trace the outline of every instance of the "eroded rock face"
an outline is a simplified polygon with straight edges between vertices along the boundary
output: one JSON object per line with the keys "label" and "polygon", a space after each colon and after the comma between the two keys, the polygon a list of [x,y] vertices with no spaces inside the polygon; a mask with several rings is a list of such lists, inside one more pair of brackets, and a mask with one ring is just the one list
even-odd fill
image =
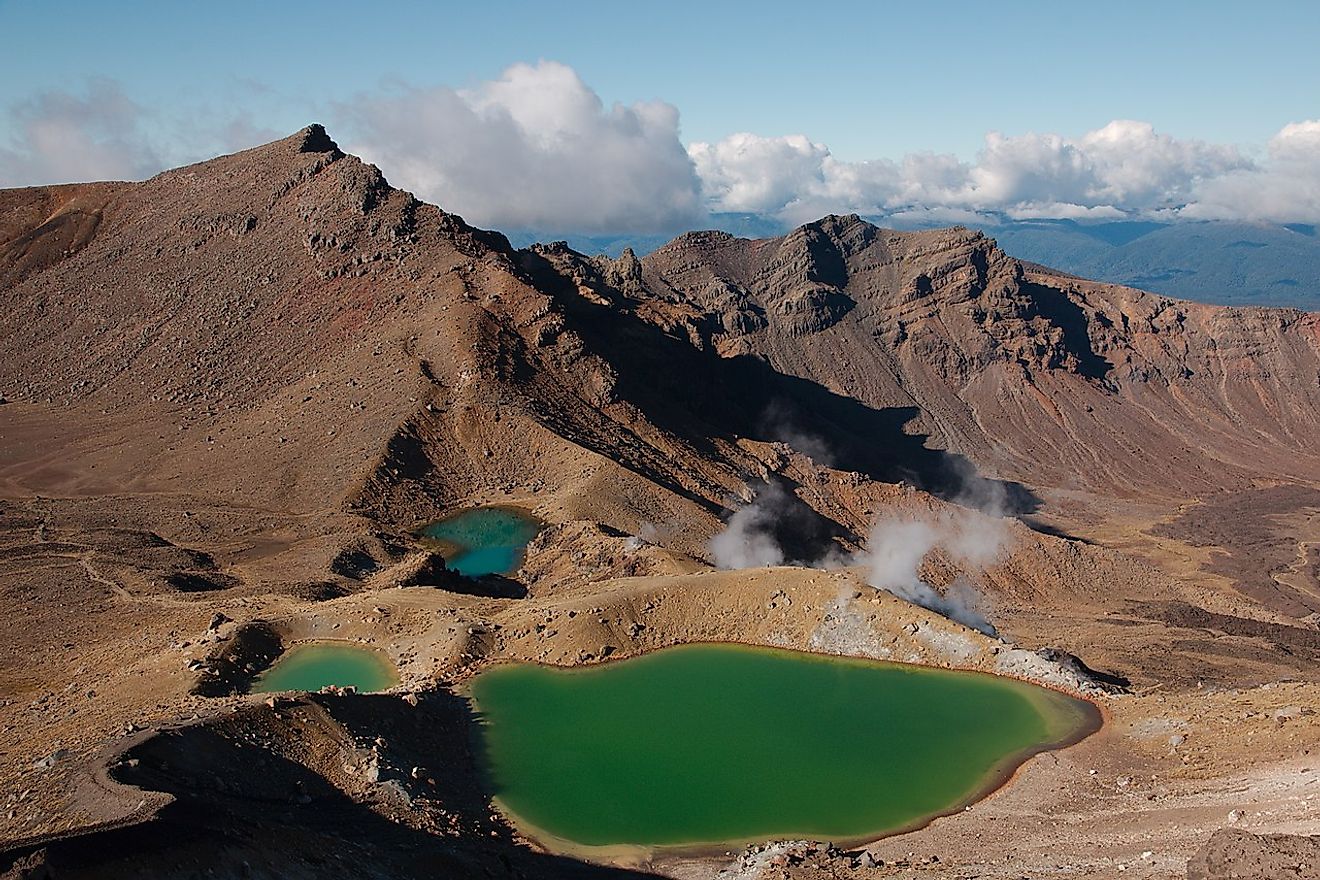
{"label": "eroded rock face", "polygon": [[423,549],[410,553],[398,562],[372,576],[370,584],[373,589],[387,589],[395,587],[431,587],[453,589],[463,587],[468,581],[456,572],[447,568],[444,557],[438,553]]}
{"label": "eroded rock face", "polygon": [[[998,461],[1003,475],[1018,475],[1031,485],[1079,482],[1101,489],[1179,495],[1246,483],[1247,474],[1259,467],[1291,473],[1320,474],[1320,460],[1302,437],[1320,429],[1320,325],[1315,316],[1292,311],[1208,307],[1028,269],[978,232],[960,228],[903,234],[879,229],[855,217],[828,217],[778,239],[751,241],[710,233],[684,235],[644,258],[644,277],[653,296],[688,308],[711,345],[727,355],[754,354],[782,372],[837,388],[875,408],[917,407],[910,429],[929,430],[939,443]],[[1248,445],[1262,454],[1252,462],[1240,452]],[[1240,432],[1249,423],[1253,439]]]}
{"label": "eroded rock face", "polygon": [[[147,472],[159,486],[283,509],[317,509],[331,498],[353,513],[404,531],[453,504],[551,487],[583,499],[575,516],[636,533],[657,509],[695,523],[679,549],[699,554],[718,512],[762,467],[738,443],[813,440],[832,465],[882,481],[904,480],[951,499],[985,476],[1007,511],[1030,512],[1052,490],[1172,502],[1276,481],[1320,484],[1320,317],[1295,311],[1204,307],[1024,267],[980,233],[960,228],[910,233],[883,230],[854,216],[822,218],[780,238],[751,241],[712,231],[685,234],[643,259],[584,257],[561,243],[514,251],[506,240],[390,187],[378,170],[340,151],[322,128],[311,127],[282,141],[162,174],[146,183],[37,188],[0,194],[0,262],[6,313],[17,315],[0,361],[8,407],[71,407],[60,423],[82,419],[95,441],[79,452],[106,486]],[[335,561],[332,573],[358,583],[402,557],[363,546]],[[600,478],[576,465],[584,450],[605,460]],[[589,487],[604,480],[629,499],[622,507]],[[182,586],[228,588],[210,576]]]}
{"label": "eroded rock face", "polygon": [[1235,829],[1221,829],[1213,834],[1202,849],[1188,863],[1187,880],[1320,880],[1320,837],[1295,835],[1258,835]]}
{"label": "eroded rock face", "polygon": [[[539,452],[548,446],[582,445],[717,505],[749,469],[745,458],[722,448],[718,475],[708,473],[711,438],[785,439],[755,429],[772,397],[819,410],[806,391],[825,389],[918,435],[1031,487],[1082,486],[1104,492],[1185,497],[1266,477],[1320,480],[1320,322],[1304,313],[1200,306],[1028,269],[980,233],[959,228],[905,234],[881,229],[854,216],[822,218],[780,238],[750,241],[710,232],[685,234],[645,258],[584,258],[560,243],[514,252],[507,241],[389,186],[379,170],[345,154],[315,125],[279,142],[162,174],[141,184],[38,188],[5,193],[0,258],[7,312],[31,317],[12,328],[5,397],[22,404],[85,405],[95,413],[141,407],[178,414],[138,439],[195,481],[235,482],[240,493],[264,502],[346,496],[351,509],[402,524],[491,482],[554,480]],[[496,413],[520,423],[518,443],[504,443],[511,421],[496,429],[487,420]],[[724,363],[744,356],[766,364],[765,376]],[[838,419],[857,426],[867,411]]]}

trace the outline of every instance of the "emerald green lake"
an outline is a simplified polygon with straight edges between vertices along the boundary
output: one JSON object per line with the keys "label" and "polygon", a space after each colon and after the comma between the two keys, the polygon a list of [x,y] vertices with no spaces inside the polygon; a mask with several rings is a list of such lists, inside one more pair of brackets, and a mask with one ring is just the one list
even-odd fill
{"label": "emerald green lake", "polygon": [[290,691],[316,692],[327,686],[354,687],[360,692],[383,691],[399,682],[395,668],[381,652],[351,644],[331,642],[315,642],[294,646],[281,655],[273,665],[254,680],[250,690],[259,693]]}
{"label": "emerald green lake", "polygon": [[733,645],[689,645],[602,665],[567,669],[524,664],[501,665],[480,673],[468,686],[477,712],[487,773],[499,803],[532,837],[578,846],[699,846],[788,837],[859,841],[917,825],[987,794],[1033,753],[1075,742],[1100,726],[1099,711],[1089,703],[1033,685],[988,675]]}
{"label": "emerald green lake", "polygon": [[539,532],[543,525],[540,521],[520,511],[505,508],[488,507],[469,510],[424,527],[421,535],[439,543],[448,568],[470,577],[513,574],[520,567],[526,546]]}

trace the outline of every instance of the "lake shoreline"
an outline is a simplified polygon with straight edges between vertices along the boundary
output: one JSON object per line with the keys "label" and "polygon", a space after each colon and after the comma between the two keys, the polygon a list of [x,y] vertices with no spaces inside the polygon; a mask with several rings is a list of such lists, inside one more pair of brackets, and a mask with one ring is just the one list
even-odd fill
{"label": "lake shoreline", "polygon": [[[680,860],[722,857],[734,849],[778,840],[829,840],[841,847],[859,847],[889,837],[919,830],[942,818],[963,812],[1013,782],[1027,763],[1038,754],[1070,748],[1103,729],[1107,719],[1102,707],[1080,695],[1012,676],[998,675],[983,670],[936,667],[854,655],[830,654],[758,644],[724,641],[700,641],[674,644],[639,653],[582,664],[531,663],[505,658],[481,665],[480,671],[454,684],[456,692],[467,698],[480,714],[480,702],[473,697],[472,682],[478,673],[510,665],[552,669],[558,676],[600,671],[602,667],[689,647],[731,647],[767,655],[791,656],[800,661],[894,669],[916,675],[978,674],[1005,683],[1028,686],[1020,691],[1047,725],[1068,713],[1075,723],[1050,725],[1059,729],[1047,739],[1004,755],[982,773],[979,781],[967,794],[946,807],[922,814],[910,822],[869,833],[836,836],[807,833],[776,832],[716,840],[663,844],[585,844],[572,841],[538,826],[514,810],[503,797],[493,796],[494,805],[530,844],[546,851],[612,865],[635,867]],[[474,739],[481,741],[480,730],[475,730]]]}

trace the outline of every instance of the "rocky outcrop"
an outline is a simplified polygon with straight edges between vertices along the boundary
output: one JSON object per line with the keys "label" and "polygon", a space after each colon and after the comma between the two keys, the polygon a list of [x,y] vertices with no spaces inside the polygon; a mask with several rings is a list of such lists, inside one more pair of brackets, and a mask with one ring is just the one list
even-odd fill
{"label": "rocky outcrop", "polygon": [[452,589],[463,585],[464,580],[461,575],[448,569],[444,559],[440,554],[424,550],[419,550],[408,555],[398,562],[372,576],[369,583],[372,589],[383,589],[418,586],[441,587]]}
{"label": "rocky outcrop", "polygon": [[1260,835],[1234,829],[1222,829],[1215,832],[1187,866],[1187,880],[1320,880],[1320,837],[1282,834]]}
{"label": "rocky outcrop", "polygon": [[723,354],[762,356],[779,371],[834,388],[873,408],[916,408],[908,429],[928,432],[939,446],[965,451],[979,465],[1041,488],[1079,483],[1106,492],[1183,497],[1230,485],[1243,486],[1265,473],[1313,481],[1320,475],[1320,454],[1306,438],[1320,431],[1320,318],[1294,311],[1208,307],[1029,269],[1000,250],[990,238],[961,228],[904,234],[880,229],[855,217],[830,217],[777,239],[750,241],[712,233],[685,235],[642,260],[651,296],[675,303]]}
{"label": "rocky outcrop", "polygon": [[214,697],[245,693],[256,675],[271,665],[284,651],[284,629],[279,625],[260,620],[242,624],[234,629],[232,636],[198,668],[199,677],[192,690],[195,694]]}
{"label": "rocky outcrop", "polygon": [[[0,578],[10,654],[0,715],[17,743],[0,761],[14,794],[27,790],[34,762],[116,736],[119,725],[237,695],[294,638],[353,637],[388,645],[414,684],[460,673],[492,655],[570,663],[702,637],[853,650],[867,620],[886,632],[875,656],[929,663],[969,663],[968,645],[982,645],[981,667],[1091,691],[1097,675],[1077,655],[1146,689],[1276,680],[1312,661],[1314,631],[1273,620],[1292,606],[1263,607],[1187,576],[1189,554],[1170,575],[1135,558],[1144,546],[1132,523],[1216,490],[1261,489],[1242,542],[1222,539],[1223,510],[1189,515],[1153,540],[1227,547],[1307,593],[1317,567],[1278,534],[1303,519],[1320,472],[1320,324],[1303,313],[1198,306],[1027,268],[965,228],[899,234],[851,217],[826,217],[779,239],[748,241],[717,233],[689,233],[642,260],[590,258],[559,244],[514,251],[505,239],[401,192],[314,126],[270,145],[164,173],[146,182],[0,191],[0,482],[11,501],[0,502]],[[143,783],[157,782],[182,805],[136,843],[161,843],[114,875],[169,873],[180,833],[226,846],[220,874],[266,858],[264,876],[288,876],[289,808],[325,800],[298,814],[309,877],[324,874],[326,829],[359,828],[345,855],[390,877],[410,876],[411,854],[431,842],[368,815],[434,788],[425,763],[448,745],[384,760],[303,747],[302,731],[324,717],[277,702],[255,724],[162,737],[142,754]],[[704,564],[712,534],[769,485],[782,497],[765,530],[792,560],[837,560],[862,548],[872,522],[891,513],[979,508],[1018,515],[1011,552],[974,568],[932,550],[920,573],[937,592],[972,584],[989,598],[996,625],[1024,646],[1059,645],[1058,661],[947,628],[937,614],[809,568],[716,572]],[[411,535],[453,507],[501,503],[531,508],[550,522],[514,581],[457,579]],[[87,802],[44,794],[16,812],[25,835],[63,833]],[[336,701],[335,710],[369,709],[351,727],[425,717],[426,697]],[[58,858],[124,851],[123,838],[86,838]],[[1202,597],[1243,616],[1171,607],[1172,598]],[[1303,701],[1290,699],[1271,723],[1302,729]],[[254,787],[232,797],[215,784],[239,767]],[[506,871],[521,847],[498,847],[490,870]],[[547,624],[562,617],[585,627],[571,640]],[[351,593],[407,584],[446,587],[356,596]],[[286,735],[267,762],[250,758]],[[240,811],[235,826],[214,805]]]}
{"label": "rocky outcrop", "polygon": [[[0,361],[7,407],[50,408],[88,428],[79,456],[109,483],[147,472],[165,492],[214,492],[259,507],[337,510],[405,531],[457,504],[555,493],[572,501],[562,517],[603,523],[632,535],[659,519],[685,522],[670,548],[698,555],[732,497],[745,497],[749,478],[769,476],[746,442],[785,442],[862,479],[909,483],[951,499],[1027,514],[1063,491],[1073,500],[1049,513],[1084,528],[1109,503],[1137,497],[1168,504],[1264,481],[1320,482],[1320,322],[1299,312],[1204,307],[1038,271],[1009,257],[984,235],[961,228],[910,233],[883,230],[854,216],[822,218],[780,238],[750,241],[717,232],[688,233],[644,258],[587,258],[558,243],[513,252],[506,240],[391,187],[378,170],[343,152],[315,125],[273,144],[165,173],[143,183],[5,191],[0,251],[4,313],[12,315]],[[95,209],[101,219],[74,243],[50,217]],[[335,561],[348,580],[361,580],[397,557]],[[825,516],[839,505],[827,492],[807,502]]]}

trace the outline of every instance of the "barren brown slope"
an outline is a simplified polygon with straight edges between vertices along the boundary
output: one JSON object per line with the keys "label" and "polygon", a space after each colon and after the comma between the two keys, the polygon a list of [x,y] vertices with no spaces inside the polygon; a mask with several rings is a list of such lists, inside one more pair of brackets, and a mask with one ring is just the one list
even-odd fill
{"label": "barren brown slope", "polygon": [[[1281,483],[1295,488],[1266,495],[1277,503],[1266,515],[1292,521],[1269,526],[1277,545],[1264,560],[1246,550],[1247,539],[1217,540],[1253,574],[1232,581],[1276,610],[1301,616],[1320,612],[1320,583],[1307,573],[1308,546],[1320,536],[1320,513],[1311,497],[1320,475],[1320,317],[1292,310],[1219,308],[1176,301],[1134,290],[1028,270],[982,235],[958,229],[906,234],[879,229],[855,217],[828,217],[779,239],[745,241],[720,233],[689,233],[642,260],[638,285],[647,293],[637,312],[653,317],[664,303],[663,323],[679,325],[698,342],[726,354],[761,356],[777,371],[808,379],[873,409],[911,416],[906,429],[971,460],[982,473],[1020,482],[1041,500],[1041,520],[1105,541],[1139,544],[1142,552],[1158,557],[1167,551],[1131,529],[1145,529],[1201,501],[1227,514],[1230,532],[1234,501]],[[783,438],[814,432],[812,412],[782,414]],[[1174,523],[1158,530],[1202,548],[1207,538]],[[931,487],[930,475],[917,471],[910,478]]]}
{"label": "barren brown slope", "polygon": [[[910,234],[879,229],[854,217],[822,219],[780,239],[746,241],[722,233],[689,233],[641,261],[590,259],[554,245],[526,250],[391,188],[375,168],[343,154],[318,125],[266,146],[162,174],[144,183],[19,189],[2,194],[8,209],[1,242],[6,346],[0,352],[11,454],[0,479],[18,497],[37,492],[98,496],[112,491],[223,499],[224,503],[339,521],[347,533],[370,522],[407,527],[457,504],[538,495],[558,520],[595,520],[632,534],[662,524],[673,549],[699,554],[730,497],[775,471],[758,445],[782,440],[840,470],[891,483],[901,478],[950,498],[1003,505],[1006,509],[1117,545],[1133,541],[1133,530],[1174,519],[1180,507],[1261,484],[1320,485],[1320,324],[1302,312],[1200,306],[1031,271],[999,251],[989,239],[960,229]],[[1308,534],[1312,519],[1282,525],[1265,581],[1238,581],[1241,589],[1269,598],[1272,608],[1303,616],[1320,608],[1297,536]],[[867,526],[867,514],[797,490],[801,514],[783,527],[804,559],[832,541],[857,546]],[[1163,523],[1192,569],[1203,528]],[[1137,549],[1155,557],[1166,550],[1138,532]]]}
{"label": "barren brown slope", "polygon": [[[151,765],[143,783],[181,795],[184,809],[53,855],[88,861],[83,876],[118,876],[104,853],[130,850],[142,869],[212,857],[235,872],[254,855],[226,835],[298,843],[254,862],[258,876],[316,875],[326,857],[322,807],[337,804],[347,822],[387,815],[415,829],[384,842],[494,863],[526,857],[457,761],[422,779],[406,733],[395,745],[398,780],[349,772],[409,709],[375,699],[338,703],[355,721],[302,704],[230,717],[247,699],[201,687],[240,667],[248,637],[361,639],[381,646],[402,671],[406,687],[449,705],[447,683],[499,658],[581,663],[696,639],[737,640],[992,670],[1086,688],[1077,668],[1034,653],[1057,646],[1159,695],[1112,701],[1117,721],[1088,754],[1114,779],[1176,775],[1181,793],[1153,808],[1133,786],[1123,809],[1166,809],[1184,852],[1195,834],[1180,809],[1226,813],[1241,771],[1266,786],[1320,729],[1300,721],[1264,750],[1249,724],[1223,730],[1228,711],[1274,712],[1311,699],[1317,670],[1314,626],[1304,620],[1315,582],[1314,552],[1295,552],[1314,519],[1315,324],[1295,313],[1209,309],[1025,271],[983,239],[957,230],[904,236],[835,217],[763,243],[694,232],[646,260],[589,258],[554,244],[521,250],[393,187],[314,126],[279,142],[129,184],[94,184],[0,192],[0,395],[0,758],[0,841],[34,847],[50,836],[141,820],[161,799],[113,787],[97,762],[125,746],[126,727],[183,723],[198,774]],[[984,591],[1008,646],[866,586],[860,570],[764,569],[712,572],[704,548],[725,513],[768,481],[787,491],[774,531],[793,559],[859,546],[873,517],[894,511],[946,516],[955,502],[990,503],[1091,536],[1089,543],[1002,521],[1008,551],[982,570],[931,552],[922,575],[940,589],[963,577]],[[498,598],[441,577],[411,527],[454,506],[512,502],[550,521],[517,577],[527,596]],[[1060,810],[1089,836],[1041,837],[998,877],[1104,853],[1099,877],[1134,843],[1115,827],[1108,795],[1079,794],[1086,768],[1066,761],[1043,783],[1025,785],[1024,823]],[[246,788],[253,766],[277,767],[270,785],[306,782],[321,800],[268,803]],[[247,717],[260,735],[236,752],[213,740]],[[473,803],[476,832],[428,804]],[[968,839],[1003,837],[976,815],[958,820]],[[1191,729],[1194,747],[1176,754],[1163,747],[1170,729]],[[1232,515],[1248,490],[1253,529],[1237,528]],[[1274,560],[1262,575],[1215,557]],[[162,757],[173,739],[129,731]],[[362,861],[363,850],[331,842],[331,855]],[[382,786],[397,781],[417,799],[404,804]],[[242,777],[231,797],[210,773]],[[1272,795],[1256,785],[1250,800],[1265,811]],[[1244,689],[1208,696],[1197,684]]]}
{"label": "barren brown slope", "polygon": [[[315,126],[281,142],[109,189],[94,224],[76,249],[62,248],[56,228],[41,220],[53,193],[38,188],[12,196],[35,206],[6,234],[46,259],[8,263],[5,392],[16,404],[4,413],[23,452],[4,473],[14,493],[100,494],[109,491],[189,493],[293,513],[343,511],[403,526],[474,499],[542,491],[562,500],[564,518],[594,518],[630,532],[662,522],[674,547],[699,553],[723,505],[766,466],[739,443],[745,438],[768,439],[765,415],[778,406],[830,411],[835,444],[859,450],[852,469],[888,478],[915,467],[933,475],[956,470],[945,456],[899,430],[907,414],[882,412],[749,358],[728,359],[618,305],[630,282],[625,272],[578,280],[570,269],[579,256],[553,250],[513,252],[499,234],[482,232],[387,185],[378,170],[340,152]],[[857,524],[816,520],[810,534],[857,541]]]}
{"label": "barren brown slope", "polygon": [[[719,233],[689,233],[642,261],[590,259],[553,245],[514,252],[505,240],[390,187],[377,169],[341,152],[318,125],[271,145],[164,173],[142,184],[100,184],[9,191],[1,242],[6,345],[0,353],[9,459],[0,476],[10,495],[140,493],[208,498],[291,516],[327,515],[349,534],[369,523],[406,527],[459,503],[538,496],[560,522],[585,518],[632,534],[664,523],[669,546],[698,556],[730,497],[775,474],[763,444],[786,440],[822,463],[884,483],[904,479],[949,498],[994,504],[1114,544],[1218,492],[1256,491],[1257,484],[1320,485],[1320,323],[1302,312],[1205,307],[1025,269],[982,236],[961,230],[895,234],[853,218],[828,217],[777,240],[744,241]],[[802,513],[782,529],[805,559],[833,541],[856,547],[868,515],[789,480]],[[1287,614],[1320,610],[1309,567],[1292,552],[1312,523],[1304,510],[1286,526],[1266,583],[1238,582]],[[1161,526],[1194,569],[1201,527]],[[1139,550],[1157,556],[1164,550],[1142,533]]]}
{"label": "barren brown slope", "polygon": [[1244,485],[1254,477],[1320,479],[1320,449],[1312,442],[1320,426],[1320,317],[1298,311],[1201,306],[1127,289],[1029,271],[980,234],[958,229],[904,234],[880,229],[854,217],[828,217],[779,239],[746,242],[720,233],[691,233],[642,260],[644,286],[652,296],[687,305],[694,332],[725,353],[750,352],[762,355],[780,370],[817,381],[874,407],[916,407],[913,428],[928,433],[940,446],[967,453],[984,465],[1036,488],[1089,487],[1120,495],[1185,494]]}
{"label": "barren brown slope", "polygon": [[[357,509],[406,523],[500,486],[562,485],[571,469],[575,479],[666,484],[662,494],[715,509],[737,474],[680,448],[680,440],[645,429],[643,416],[623,405],[611,410],[609,366],[582,354],[551,299],[525,282],[503,237],[469,228],[461,220],[389,187],[377,170],[341,153],[318,126],[271,145],[163,174],[143,184],[111,187],[76,249],[64,247],[63,228],[45,218],[56,191],[37,189],[5,194],[23,209],[6,231],[5,344],[0,365],[14,436],[34,436],[32,458],[4,474],[15,491],[99,492],[106,488],[199,493],[289,510]],[[584,448],[602,455],[593,466],[578,456]],[[47,423],[46,412],[63,413],[63,424]],[[75,475],[64,467],[73,458],[84,464]]]}

